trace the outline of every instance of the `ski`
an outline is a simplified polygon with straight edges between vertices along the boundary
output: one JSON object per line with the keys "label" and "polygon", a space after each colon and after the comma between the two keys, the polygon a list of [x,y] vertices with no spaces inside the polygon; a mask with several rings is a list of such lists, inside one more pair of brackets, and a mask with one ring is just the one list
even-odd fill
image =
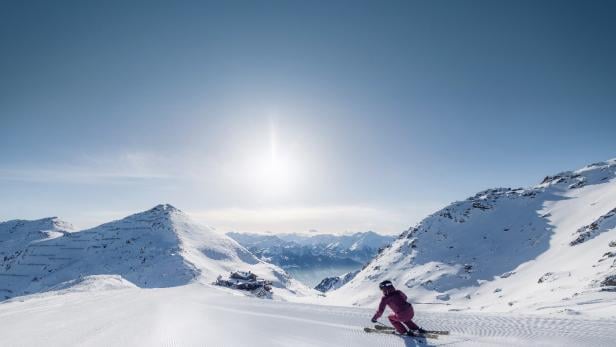
{"label": "ski", "polygon": [[450,333],[449,331],[433,330],[426,330],[427,333],[439,335],[449,335]]}
{"label": "ski", "polygon": [[[392,331],[396,330],[393,327],[385,325],[376,324],[375,326],[374,324],[374,328],[378,330],[388,330]],[[449,335],[450,333],[449,331],[431,330],[426,330],[426,333],[430,334],[443,335]]]}
{"label": "ski", "polygon": [[377,333],[393,335],[404,337],[417,338],[421,338],[438,339],[439,335],[435,334],[425,333],[427,334],[418,334],[413,336],[400,334],[394,330],[384,329],[378,329],[367,327],[365,327],[364,330],[367,333]]}

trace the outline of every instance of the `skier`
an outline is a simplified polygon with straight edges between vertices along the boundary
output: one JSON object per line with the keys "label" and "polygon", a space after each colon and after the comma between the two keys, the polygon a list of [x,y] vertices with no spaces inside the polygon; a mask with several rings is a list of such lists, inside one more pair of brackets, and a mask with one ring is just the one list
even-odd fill
{"label": "skier", "polygon": [[391,281],[386,280],[378,284],[383,293],[378,309],[372,319],[372,323],[377,323],[377,321],[382,315],[387,305],[394,313],[388,316],[388,318],[391,323],[399,334],[414,336],[426,333],[426,331],[415,324],[412,320],[414,316],[414,311],[412,305],[407,302],[407,296],[399,290],[395,289]]}

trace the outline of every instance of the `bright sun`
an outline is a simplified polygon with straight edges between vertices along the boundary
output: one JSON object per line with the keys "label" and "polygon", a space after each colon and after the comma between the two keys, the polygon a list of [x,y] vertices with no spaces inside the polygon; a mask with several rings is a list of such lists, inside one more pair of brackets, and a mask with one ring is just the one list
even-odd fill
{"label": "bright sun", "polygon": [[289,152],[279,147],[276,131],[271,125],[270,134],[269,153],[258,158],[253,166],[255,170],[254,174],[256,181],[257,189],[268,195],[278,195],[290,192],[297,182],[297,167],[296,162]]}
{"label": "bright sun", "polygon": [[280,193],[290,188],[292,177],[289,161],[276,157],[274,158],[268,158],[261,163],[258,171],[258,181],[262,184],[265,189],[274,193]]}

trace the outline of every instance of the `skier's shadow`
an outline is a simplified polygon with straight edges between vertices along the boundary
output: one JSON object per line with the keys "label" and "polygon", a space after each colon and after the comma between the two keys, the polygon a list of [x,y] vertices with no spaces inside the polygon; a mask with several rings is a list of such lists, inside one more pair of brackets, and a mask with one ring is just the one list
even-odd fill
{"label": "skier's shadow", "polygon": [[429,346],[437,346],[435,345],[430,343],[427,339],[423,338],[419,338],[403,337],[404,343],[405,343],[405,347],[411,347],[422,346],[420,347]]}

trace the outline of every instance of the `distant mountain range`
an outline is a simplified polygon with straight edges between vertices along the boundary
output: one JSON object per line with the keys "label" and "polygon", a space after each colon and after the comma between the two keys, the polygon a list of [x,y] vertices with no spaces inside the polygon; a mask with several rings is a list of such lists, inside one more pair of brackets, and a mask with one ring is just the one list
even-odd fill
{"label": "distant mountain range", "polygon": [[227,234],[262,260],[270,262],[283,268],[308,268],[342,266],[355,266],[359,267],[373,258],[379,250],[393,241],[396,237],[381,235],[371,231],[343,235],[321,234],[314,235],[296,234],[279,234],[275,235],[231,232]]}

